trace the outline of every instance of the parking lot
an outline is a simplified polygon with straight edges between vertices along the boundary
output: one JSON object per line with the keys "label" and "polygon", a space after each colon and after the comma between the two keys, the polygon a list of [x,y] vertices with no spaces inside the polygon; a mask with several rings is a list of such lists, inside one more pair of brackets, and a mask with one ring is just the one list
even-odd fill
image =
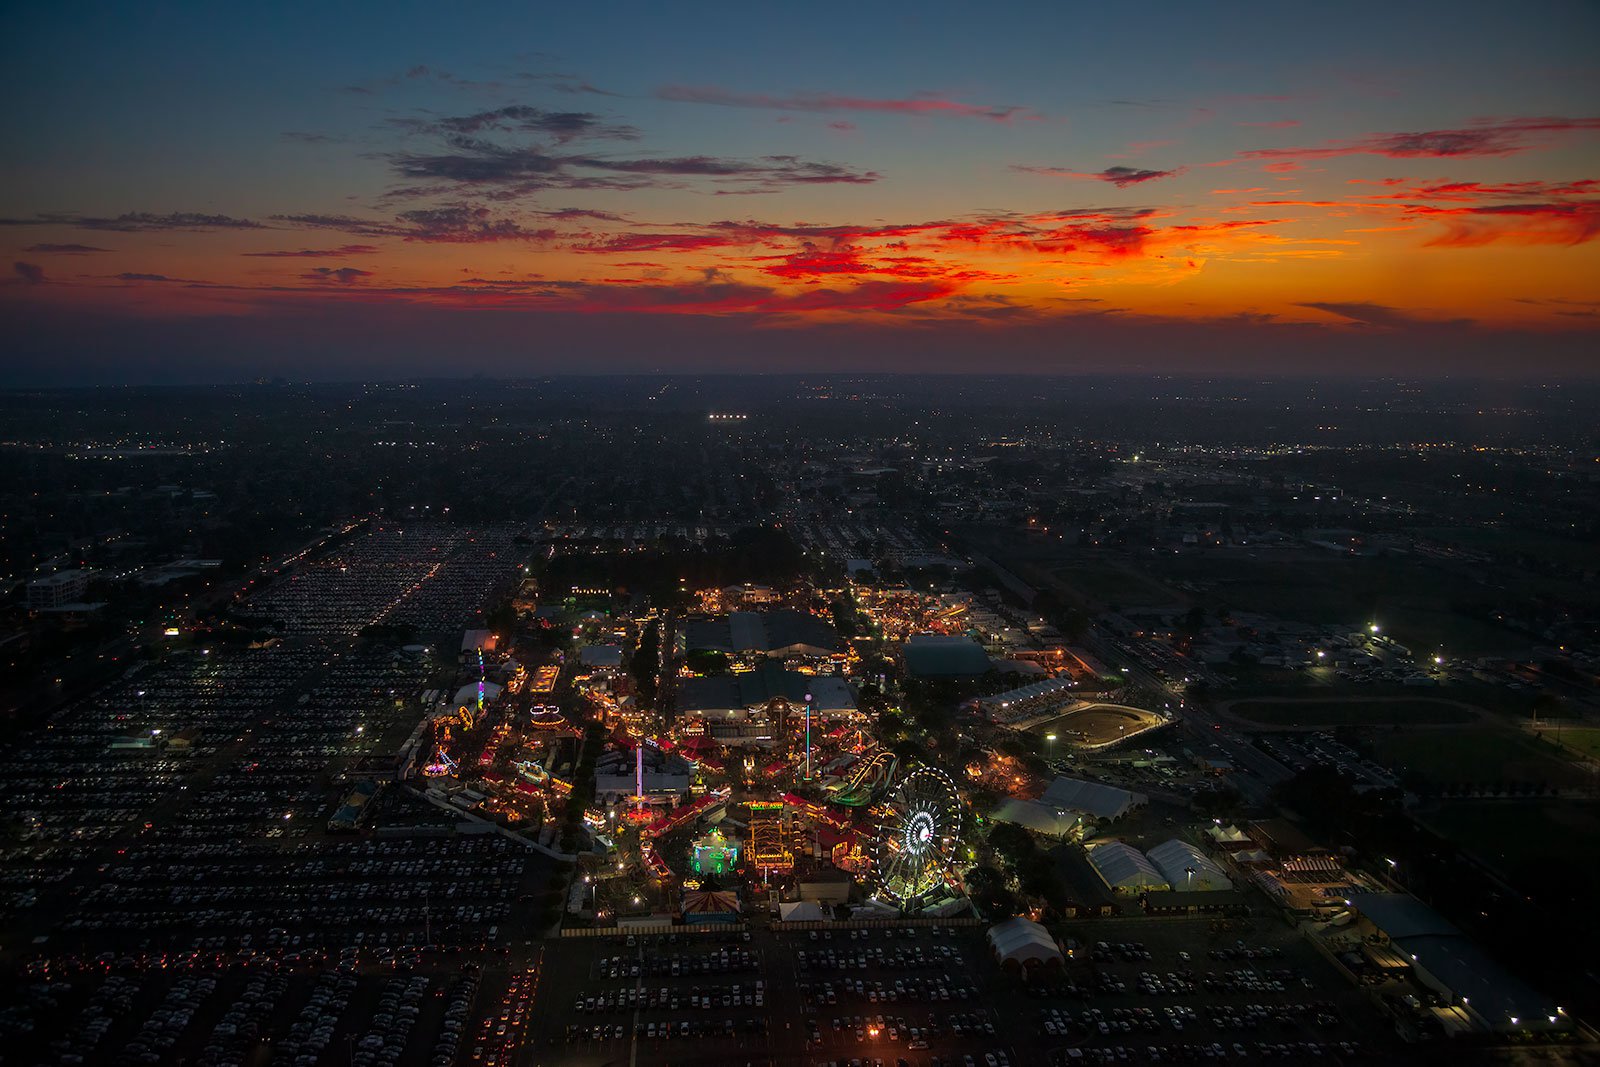
{"label": "parking lot", "polygon": [[1014,1032],[1031,1034],[1037,1051],[1057,1063],[1139,1063],[1266,1059],[1294,1062],[1385,1062],[1396,1055],[1392,1027],[1295,932],[1271,920],[1225,922],[1198,918],[1163,920],[1120,920],[1076,926],[1075,957],[1059,980],[1028,985],[1010,1004],[1028,1006],[1007,1016]]}
{"label": "parking lot", "polygon": [[918,927],[791,932],[729,931],[575,939],[549,943],[540,1015],[521,1064],[724,1063],[939,1067],[1263,1060],[1342,1063],[1399,1062],[1390,1027],[1293,931],[1272,922],[1226,925],[1206,919],[1104,921],[1067,928],[1078,948],[1059,979],[1025,984],[988,956],[981,928]]}
{"label": "parking lot", "polygon": [[542,1032],[535,1035],[527,1063],[599,1064],[636,1057],[639,1063],[707,1064],[754,1063],[816,1064],[878,1059],[924,1063],[942,1054],[958,1065],[966,1049],[980,1065],[992,1053],[996,1064],[1021,1064],[994,1012],[981,1003],[973,962],[980,947],[967,931],[956,937],[922,928],[774,932],[759,926],[748,932],[732,930],[549,942]]}
{"label": "parking lot", "polygon": [[508,1057],[518,1048],[536,978],[529,901],[550,884],[551,861],[496,833],[480,833],[389,782],[370,800],[360,833],[329,833],[329,818],[356,782],[392,779],[400,747],[426,712],[418,696],[437,670],[426,657],[390,645],[349,639],[350,627],[381,619],[444,631],[472,622],[489,586],[504,579],[509,532],[419,530],[360,538],[264,591],[290,638],[266,645],[178,648],[71,706],[0,756],[0,777],[15,821],[0,863],[0,900],[7,936],[0,945],[0,1060],[73,1064],[232,1064],[277,1063],[444,1067],[481,1049]]}

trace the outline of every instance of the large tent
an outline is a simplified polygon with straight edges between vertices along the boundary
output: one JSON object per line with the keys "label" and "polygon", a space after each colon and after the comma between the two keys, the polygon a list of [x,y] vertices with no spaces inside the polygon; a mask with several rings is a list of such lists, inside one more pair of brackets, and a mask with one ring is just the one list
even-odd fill
{"label": "large tent", "polygon": [[1120,841],[1112,841],[1093,847],[1088,853],[1090,862],[1107,886],[1119,892],[1135,893],[1151,889],[1165,889],[1171,886],[1140,851]]}
{"label": "large tent", "polygon": [[724,922],[735,922],[739,918],[740,907],[737,895],[734,891],[712,891],[700,890],[686,892],[683,897],[681,910],[685,924]]}
{"label": "large tent", "polygon": [[1233,889],[1233,885],[1221,868],[1192,845],[1179,839],[1173,839],[1149,849],[1147,857],[1175,890],[1190,891],[1216,891]]}
{"label": "large tent", "polygon": [[1060,948],[1044,927],[1025,918],[1017,917],[991,927],[986,936],[990,948],[1000,965],[1026,969],[1044,966],[1064,966],[1064,958]]}
{"label": "large tent", "polygon": [[1080,824],[1080,816],[1072,812],[1066,812],[1036,801],[1007,798],[999,804],[990,816],[993,821],[1017,825],[1031,831],[1056,837],[1062,837],[1072,832]]}
{"label": "large tent", "polygon": [[1145,796],[1099,782],[1058,776],[1039,799],[1044,804],[1060,810],[1076,812],[1103,820],[1115,820],[1132,808],[1148,802]]}
{"label": "large tent", "polygon": [[814,921],[825,921],[832,917],[817,904],[809,901],[797,901],[779,903],[779,911],[781,920],[787,922]]}

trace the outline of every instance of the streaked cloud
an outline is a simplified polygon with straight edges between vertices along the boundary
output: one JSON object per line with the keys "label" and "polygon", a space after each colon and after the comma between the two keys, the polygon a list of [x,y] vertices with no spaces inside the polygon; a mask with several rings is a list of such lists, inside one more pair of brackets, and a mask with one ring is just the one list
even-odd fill
{"label": "streaked cloud", "polygon": [[740,92],[713,86],[667,85],[656,90],[656,98],[669,101],[745,108],[822,113],[852,112],[920,116],[975,118],[998,122],[1038,117],[1032,110],[1021,106],[972,104],[949,99],[931,92],[903,98],[874,98],[823,92],[780,94]]}
{"label": "streaked cloud", "polygon": [[1563,136],[1600,130],[1600,118],[1529,117],[1485,121],[1465,127],[1414,132],[1377,134],[1355,140],[1331,141],[1316,146],[1246,150],[1238,154],[1245,159],[1312,159],[1367,154],[1399,158],[1445,158],[1483,156],[1508,156],[1551,144]]}

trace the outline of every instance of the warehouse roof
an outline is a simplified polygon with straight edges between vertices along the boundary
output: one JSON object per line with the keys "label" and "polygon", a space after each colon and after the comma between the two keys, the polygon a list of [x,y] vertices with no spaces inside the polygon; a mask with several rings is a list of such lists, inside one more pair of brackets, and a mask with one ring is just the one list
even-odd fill
{"label": "warehouse roof", "polygon": [[916,677],[956,677],[977,676],[987,673],[992,667],[988,656],[980,645],[969,638],[956,635],[916,634],[909,637],[904,646],[904,657],[907,673]]}
{"label": "warehouse roof", "polygon": [[810,675],[784,669],[776,663],[765,663],[753,671],[684,679],[679,686],[678,707],[680,712],[728,711],[753,708],[780,697],[795,705],[803,704],[810,693],[813,712],[823,714],[853,711],[856,705],[848,684],[842,677],[830,675]]}
{"label": "warehouse roof", "polygon": [[1355,894],[1350,898],[1351,904],[1365,918],[1393,940],[1415,936],[1440,935],[1458,935],[1462,932],[1449,921],[1419,900],[1409,894],[1385,892]]}
{"label": "warehouse roof", "polygon": [[828,622],[810,613],[786,609],[758,612],[734,612],[724,616],[695,617],[685,621],[684,631],[687,650],[719,651],[729,653],[758,652],[768,654],[788,653],[826,655],[839,651],[841,644],[836,632]]}

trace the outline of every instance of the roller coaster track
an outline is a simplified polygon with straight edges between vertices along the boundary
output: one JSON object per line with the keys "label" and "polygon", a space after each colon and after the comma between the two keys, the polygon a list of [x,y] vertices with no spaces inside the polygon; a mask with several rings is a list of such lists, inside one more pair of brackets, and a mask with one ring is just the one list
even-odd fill
{"label": "roller coaster track", "polygon": [[838,788],[838,792],[830,798],[831,802],[850,807],[865,807],[889,785],[897,767],[897,756],[886,750],[880,750],[869,758],[861,761]]}

